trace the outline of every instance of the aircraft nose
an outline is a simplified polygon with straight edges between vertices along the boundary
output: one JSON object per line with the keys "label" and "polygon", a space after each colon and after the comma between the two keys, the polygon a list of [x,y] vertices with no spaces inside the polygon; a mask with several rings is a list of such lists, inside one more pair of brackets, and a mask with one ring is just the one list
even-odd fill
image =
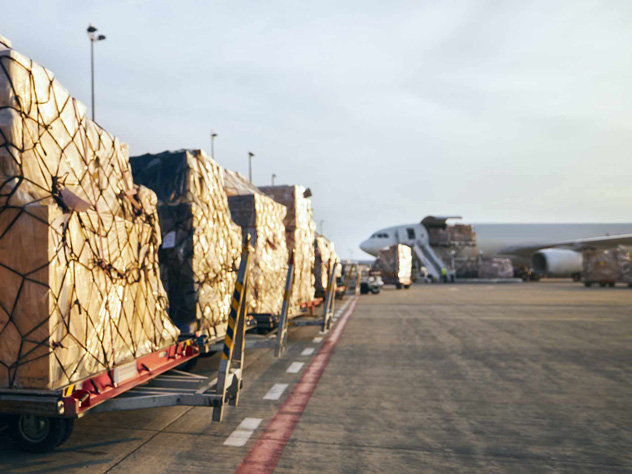
{"label": "aircraft nose", "polygon": [[359,245],[361,250],[365,251],[365,252],[369,253],[369,242],[370,241],[366,240]]}

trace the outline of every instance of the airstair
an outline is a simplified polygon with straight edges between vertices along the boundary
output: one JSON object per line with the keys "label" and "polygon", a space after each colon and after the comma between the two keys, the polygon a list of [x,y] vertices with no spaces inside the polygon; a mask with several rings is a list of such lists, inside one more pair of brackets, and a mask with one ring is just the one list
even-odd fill
{"label": "airstair", "polygon": [[450,268],[447,264],[443,262],[441,258],[437,255],[429,244],[418,240],[413,247],[413,251],[423,266],[425,266],[428,272],[428,275],[435,281],[441,281],[441,274],[442,268],[445,268],[447,272],[447,278],[451,281],[454,277],[454,269]]}

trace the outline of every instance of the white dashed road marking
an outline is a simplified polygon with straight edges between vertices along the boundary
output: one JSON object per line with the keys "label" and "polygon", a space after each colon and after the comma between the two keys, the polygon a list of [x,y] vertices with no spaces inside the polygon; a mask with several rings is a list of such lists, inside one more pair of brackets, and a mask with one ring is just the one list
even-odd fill
{"label": "white dashed road marking", "polygon": [[278,400],[288,386],[288,384],[284,384],[280,383],[281,384],[274,384],[270,390],[268,392],[263,398],[265,400]]}
{"label": "white dashed road marking", "polygon": [[304,365],[304,363],[302,362],[293,362],[289,367],[286,372],[289,373],[297,373],[301,370]]}
{"label": "white dashed road marking", "polygon": [[313,354],[315,350],[314,348],[307,348],[302,351],[301,356],[307,356]]}
{"label": "white dashed road marking", "polygon": [[263,419],[257,418],[245,418],[236,429],[232,432],[230,436],[225,440],[224,445],[238,447],[244,446],[257,428],[261,423]]}
{"label": "white dashed road marking", "polygon": [[313,342],[314,343],[318,343],[322,342],[323,338],[324,337],[314,337]]}

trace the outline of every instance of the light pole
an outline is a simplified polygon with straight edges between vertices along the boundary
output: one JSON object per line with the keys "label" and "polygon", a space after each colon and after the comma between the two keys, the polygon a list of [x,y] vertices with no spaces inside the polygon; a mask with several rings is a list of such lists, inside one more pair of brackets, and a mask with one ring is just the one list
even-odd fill
{"label": "light pole", "polygon": [[271,177],[271,185],[274,186],[275,184],[275,179],[277,176],[276,174],[272,174]]}
{"label": "light pole", "polygon": [[211,136],[210,134],[211,142],[211,156],[214,160],[214,140],[215,138],[218,134],[211,130]]}
{"label": "light pole", "polygon": [[324,236],[323,231],[324,224],[324,220],[320,220],[319,223],[320,230],[320,234]]}
{"label": "light pole", "polygon": [[99,41],[105,40],[107,36],[103,35],[96,35],[97,28],[91,24],[87,27],[87,33],[90,39],[91,47],[91,100],[92,116],[92,120],[95,121],[95,108],[94,73],[94,44]]}
{"label": "light pole", "polygon": [[251,152],[248,152],[249,158],[249,180],[252,184],[252,172],[251,161],[255,154]]}

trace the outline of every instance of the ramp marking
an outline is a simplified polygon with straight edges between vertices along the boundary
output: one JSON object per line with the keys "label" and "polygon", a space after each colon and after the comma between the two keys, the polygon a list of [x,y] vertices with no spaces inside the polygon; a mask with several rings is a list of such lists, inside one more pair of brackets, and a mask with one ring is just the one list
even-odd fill
{"label": "ramp marking", "polygon": [[228,437],[223,444],[227,446],[239,447],[244,446],[261,423],[263,419],[257,418],[245,418],[235,430]]}
{"label": "ramp marking", "polygon": [[304,365],[304,363],[302,362],[293,362],[288,368],[286,372],[289,373],[297,373],[301,370]]}
{"label": "ramp marking", "polygon": [[273,472],[277,463],[312,395],[330,359],[344,329],[355,307],[357,300],[357,295],[352,301],[348,311],[341,319],[340,323],[333,328],[331,334],[321,347],[292,391],[256,441],[238,467],[236,473],[268,474]]}
{"label": "ramp marking", "polygon": [[263,398],[265,400],[278,400],[288,386],[288,384],[278,383],[279,384],[274,384],[272,387],[266,394]]}

